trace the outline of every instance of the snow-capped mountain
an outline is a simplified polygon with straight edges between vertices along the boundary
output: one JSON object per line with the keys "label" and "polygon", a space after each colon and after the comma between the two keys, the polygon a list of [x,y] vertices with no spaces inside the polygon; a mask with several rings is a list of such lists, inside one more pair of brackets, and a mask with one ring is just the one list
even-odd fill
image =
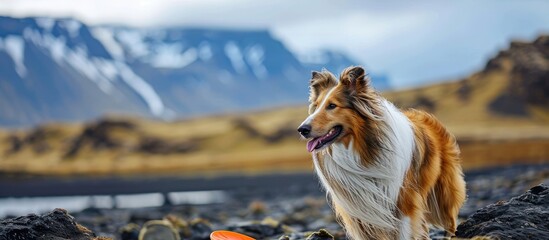
{"label": "snow-capped mountain", "polygon": [[[335,52],[325,52],[321,59],[314,62],[300,60],[279,41],[272,37],[268,31],[251,31],[175,28],[141,29],[121,27],[90,27],[74,19],[22,18],[0,17],[0,126],[27,126],[49,121],[63,121],[86,120],[110,113],[167,118],[177,118],[209,113],[216,113],[306,102],[307,81],[311,70],[319,70],[323,67],[336,72],[349,65],[357,64],[343,55]],[[387,83],[386,79],[373,77],[378,80]],[[381,89],[386,85],[376,83]]]}

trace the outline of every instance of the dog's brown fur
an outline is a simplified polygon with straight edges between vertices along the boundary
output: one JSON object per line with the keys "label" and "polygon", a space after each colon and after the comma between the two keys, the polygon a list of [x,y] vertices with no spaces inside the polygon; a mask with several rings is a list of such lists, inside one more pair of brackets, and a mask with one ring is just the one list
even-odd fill
{"label": "dog's brown fur", "polygon": [[[402,112],[408,119],[414,135],[414,151],[397,199],[394,214],[395,219],[410,218],[411,239],[428,238],[428,223],[446,230],[450,234],[455,233],[457,214],[466,197],[463,176],[459,156],[459,150],[455,139],[433,115],[417,110],[411,109]],[[352,143],[353,148],[360,157],[361,163],[364,167],[372,166],[387,149],[383,141],[392,130],[382,121],[383,108],[382,101],[386,101],[370,86],[370,81],[365,75],[365,71],[359,67],[349,67],[342,72],[339,81],[329,71],[314,72],[310,83],[309,112],[315,118],[310,120],[311,130],[310,137],[323,136],[336,125],[344,127],[342,132],[333,143],[343,143],[346,147]],[[351,238],[358,240],[363,238],[374,239],[397,239],[400,233],[397,229],[383,229],[370,225],[367,219],[357,219],[335,202],[332,206]],[[329,161],[318,150],[312,153],[318,163],[317,174],[326,176],[325,186],[342,195],[337,198],[346,198],[347,187],[330,178],[329,169],[325,169],[323,161]],[[326,108],[326,104],[333,104],[338,107],[332,109]],[[327,147],[326,151],[329,155],[333,149]]]}

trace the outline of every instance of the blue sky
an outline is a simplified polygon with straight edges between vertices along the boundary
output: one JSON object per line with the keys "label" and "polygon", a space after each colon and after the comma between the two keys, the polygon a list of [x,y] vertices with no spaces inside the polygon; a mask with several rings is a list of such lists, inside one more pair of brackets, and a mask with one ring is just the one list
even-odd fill
{"label": "blue sky", "polygon": [[323,48],[335,49],[347,53],[373,71],[387,74],[394,85],[401,88],[426,84],[435,81],[457,79],[482,68],[487,59],[496,54],[498,50],[506,47],[511,39],[533,40],[538,34],[549,34],[549,1],[537,0],[435,1],[340,1],[312,0],[294,1],[288,0],[268,1],[246,0],[117,0],[0,0],[0,14],[19,17],[36,16],[75,17],[89,24],[121,24],[141,27],[178,26],[253,29],[269,29],[292,50],[297,53],[305,53]]}

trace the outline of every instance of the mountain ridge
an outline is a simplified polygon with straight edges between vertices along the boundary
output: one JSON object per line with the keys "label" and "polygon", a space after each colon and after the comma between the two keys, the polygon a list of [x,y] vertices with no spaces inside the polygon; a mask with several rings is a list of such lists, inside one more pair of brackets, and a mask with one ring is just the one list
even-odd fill
{"label": "mountain ridge", "polygon": [[[267,30],[243,30],[184,28],[141,29],[128,27],[90,26],[71,18],[13,18],[0,16],[0,65],[5,66],[0,69],[0,125],[15,127],[33,126],[44,122],[59,121],[85,121],[109,114],[133,115],[166,119],[175,119],[207,114],[213,114],[303,103],[307,100],[302,94],[302,90],[306,89],[310,71],[319,66],[302,62]],[[337,73],[344,66],[359,64],[340,53],[330,52],[322,66]],[[381,75],[375,75],[381,89],[389,87],[387,78]]]}

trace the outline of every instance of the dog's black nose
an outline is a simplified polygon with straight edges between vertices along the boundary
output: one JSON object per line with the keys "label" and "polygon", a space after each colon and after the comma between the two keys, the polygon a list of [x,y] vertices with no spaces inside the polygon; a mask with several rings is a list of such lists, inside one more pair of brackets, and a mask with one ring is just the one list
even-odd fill
{"label": "dog's black nose", "polygon": [[311,132],[311,126],[309,125],[301,125],[298,129],[297,131],[302,135],[305,137]]}

